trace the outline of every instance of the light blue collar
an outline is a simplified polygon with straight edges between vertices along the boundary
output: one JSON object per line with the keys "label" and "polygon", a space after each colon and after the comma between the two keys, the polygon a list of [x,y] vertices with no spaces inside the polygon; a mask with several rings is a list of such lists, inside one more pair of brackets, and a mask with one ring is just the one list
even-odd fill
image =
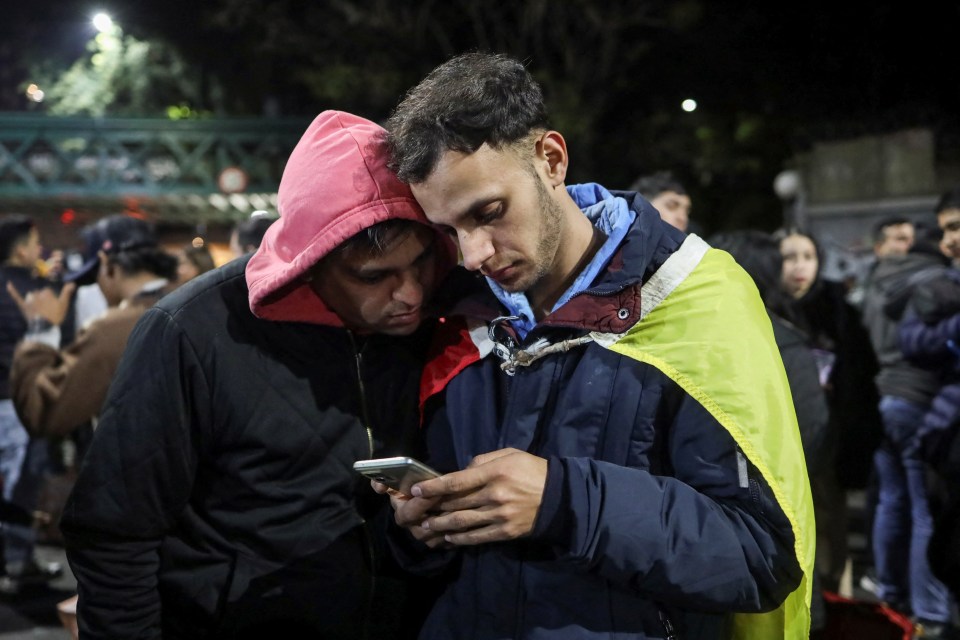
{"label": "light blue collar", "polygon": [[[587,289],[606,266],[622,242],[636,217],[636,213],[630,208],[626,200],[614,196],[601,185],[594,183],[567,186],[568,192],[590,221],[608,237],[588,265],[584,268],[570,287],[557,301],[551,310],[555,311],[575,295]],[[522,340],[536,325],[535,317],[525,293],[508,293],[494,281],[487,277],[488,284],[495,295],[507,309],[509,315],[518,316],[519,320],[513,321],[512,325]]]}

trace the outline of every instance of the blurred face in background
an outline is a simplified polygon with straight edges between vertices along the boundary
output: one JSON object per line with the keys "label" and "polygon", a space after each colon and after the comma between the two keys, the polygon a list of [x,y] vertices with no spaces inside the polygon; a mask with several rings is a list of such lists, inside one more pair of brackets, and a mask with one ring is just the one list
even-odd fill
{"label": "blurred face in background", "polygon": [[817,276],[819,264],[815,245],[811,239],[803,235],[793,234],[783,239],[780,244],[780,250],[783,257],[783,266],[782,285],[785,291],[795,299],[799,299],[808,292]]}
{"label": "blurred face in background", "polygon": [[883,239],[875,244],[874,250],[876,257],[901,256],[906,255],[914,242],[915,234],[914,224],[908,223],[888,225],[882,229]]}
{"label": "blurred face in background", "polygon": [[938,224],[943,232],[943,237],[941,241],[941,248],[945,254],[953,260],[960,260],[960,209],[947,209],[938,213]]}
{"label": "blurred face in background", "polygon": [[669,224],[682,231],[686,231],[689,224],[689,216],[691,208],[691,200],[689,196],[679,194],[673,191],[666,191],[659,194],[650,201],[660,214],[662,219]]}
{"label": "blurred face in background", "polygon": [[15,245],[11,254],[10,263],[19,266],[30,268],[35,268],[42,257],[42,247],[38,229],[35,227],[30,229],[29,234],[21,241]]}

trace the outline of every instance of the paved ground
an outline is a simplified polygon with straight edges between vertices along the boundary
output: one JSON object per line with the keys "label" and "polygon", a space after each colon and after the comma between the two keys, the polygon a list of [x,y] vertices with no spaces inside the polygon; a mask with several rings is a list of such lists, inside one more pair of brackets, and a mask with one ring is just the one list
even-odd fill
{"label": "paved ground", "polygon": [[76,582],[67,565],[65,555],[62,549],[57,547],[37,546],[36,552],[39,560],[60,562],[64,568],[64,574],[44,588],[39,588],[13,596],[0,596],[0,640],[70,640],[70,635],[62,626],[56,614],[56,604],[75,594]]}

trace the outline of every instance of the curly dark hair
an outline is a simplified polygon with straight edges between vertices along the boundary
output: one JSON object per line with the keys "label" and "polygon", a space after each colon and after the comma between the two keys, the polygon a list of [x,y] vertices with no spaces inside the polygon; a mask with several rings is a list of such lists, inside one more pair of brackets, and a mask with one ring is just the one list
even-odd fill
{"label": "curly dark hair", "polygon": [[548,119],[541,88],[521,62],[506,55],[472,52],[454,57],[436,68],[406,94],[386,123],[387,139],[391,157],[389,165],[402,181],[415,184],[423,181],[430,175],[443,153],[450,150],[471,154],[485,143],[497,149],[519,142],[532,133],[548,129]]}
{"label": "curly dark hair", "polygon": [[101,219],[95,225],[96,235],[100,242],[97,248],[105,253],[109,263],[117,266],[129,275],[146,272],[163,278],[172,279],[176,277],[177,259],[160,247],[152,225],[142,220],[121,214],[114,214]]}

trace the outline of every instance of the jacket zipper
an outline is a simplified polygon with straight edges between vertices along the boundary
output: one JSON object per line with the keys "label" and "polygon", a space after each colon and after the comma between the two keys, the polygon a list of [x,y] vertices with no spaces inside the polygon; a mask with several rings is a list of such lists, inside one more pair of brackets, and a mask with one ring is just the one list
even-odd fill
{"label": "jacket zipper", "polygon": [[373,458],[374,454],[374,446],[371,423],[369,417],[364,384],[362,374],[362,349],[358,349],[353,333],[349,331],[347,331],[354,352],[357,376],[357,380],[360,397],[361,412],[364,426],[366,432],[368,445],[369,455],[368,457]]}
{"label": "jacket zipper", "polygon": [[679,640],[679,636],[676,635],[674,627],[670,618],[666,615],[662,609],[658,609],[659,618],[666,634],[665,640]]}
{"label": "jacket zipper", "polygon": [[[366,396],[362,373],[362,348],[358,349],[356,341],[352,332],[347,331],[355,358],[358,390],[360,397],[360,407],[364,429],[366,433],[369,453],[368,458],[374,458],[374,447],[371,423],[366,400]],[[366,549],[370,573],[369,592],[366,605],[367,619],[363,626],[363,640],[367,640],[370,634],[369,621],[373,611],[375,592],[378,586],[373,576],[376,570],[376,554],[367,528],[367,524],[365,521],[363,525],[364,530],[362,536]]]}

